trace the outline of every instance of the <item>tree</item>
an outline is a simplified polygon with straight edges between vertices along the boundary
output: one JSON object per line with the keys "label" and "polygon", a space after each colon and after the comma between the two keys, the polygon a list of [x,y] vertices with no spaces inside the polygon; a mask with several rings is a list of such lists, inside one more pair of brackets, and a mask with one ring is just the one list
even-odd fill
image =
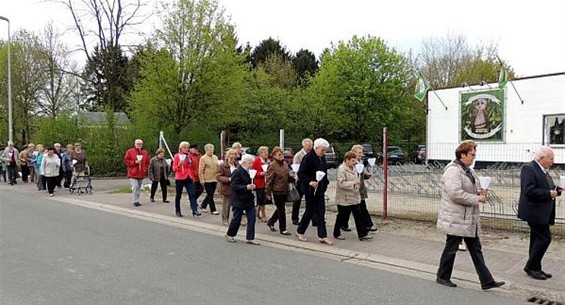
{"label": "tree", "polygon": [[53,27],[53,23],[49,23],[45,28],[43,42],[46,54],[46,81],[44,87],[42,88],[38,102],[38,113],[54,118],[63,112],[76,111],[76,95],[78,88],[78,83],[76,63],[71,60],[69,51],[60,41],[60,36]]}
{"label": "tree", "polygon": [[331,139],[340,141],[377,142],[381,141],[380,132],[386,125],[391,131],[393,141],[400,139],[413,120],[409,105],[411,96],[407,89],[409,66],[405,58],[394,50],[387,47],[382,39],[369,36],[361,38],[354,36],[350,41],[339,43],[324,54],[318,74],[313,78],[310,86],[307,90],[307,100],[304,107],[310,121],[310,128]]}
{"label": "tree", "polygon": [[168,14],[163,21],[164,28],[156,33],[156,45],[149,44],[145,55],[141,57],[140,79],[136,84],[131,97],[131,105],[134,118],[137,123],[145,122],[155,129],[169,130],[178,138],[183,131],[188,132],[187,125],[197,122],[203,122],[201,126],[214,129],[229,125],[233,121],[239,119],[234,115],[245,97],[244,79],[245,75],[244,57],[236,52],[237,44],[234,28],[226,19],[224,9],[220,7],[217,0],[192,1],[188,0],[176,0],[172,5],[166,6]]}
{"label": "tree", "polygon": [[270,37],[260,42],[260,44],[256,47],[255,47],[251,55],[251,59],[254,67],[256,67],[260,64],[265,62],[270,56],[277,55],[284,62],[291,62],[292,58],[291,54],[285,49],[287,48],[282,47],[279,41]]}
{"label": "tree", "polygon": [[[422,51],[420,55],[421,60],[420,69],[433,87],[438,88],[442,87],[459,86],[465,83],[470,84],[477,84],[482,81],[491,82],[496,82],[498,79],[498,73],[500,70],[500,64],[497,58],[498,49],[496,45],[491,44],[487,45],[480,45],[473,48],[469,44],[466,37],[463,35],[448,34],[446,37],[437,39],[431,38],[424,41]],[[510,75],[514,74],[511,68],[505,66]]]}
{"label": "tree", "polygon": [[287,89],[291,89],[296,85],[297,81],[297,74],[290,61],[284,60],[280,55],[275,53],[271,55],[262,63],[258,66],[264,68],[264,71],[268,73],[271,77],[272,85]]}
{"label": "tree", "polygon": [[103,111],[108,106],[112,108],[114,112],[127,111],[127,98],[134,82],[133,76],[129,71],[129,60],[123,53],[121,47],[116,48],[113,46],[109,45],[102,49],[95,47],[92,55],[87,62],[82,75],[82,79],[81,90],[85,97],[84,101],[81,108],[91,111]]}
{"label": "tree", "polygon": [[[141,15],[140,11],[144,5],[141,0],[51,0],[62,4],[69,10],[74,22],[75,29],[80,38],[81,44],[80,48],[85,54],[87,61],[83,77],[81,89],[86,92],[86,103],[83,108],[100,111],[109,106],[115,111],[123,111],[127,108],[125,102],[133,81],[129,77],[127,70],[127,57],[123,54],[121,41],[126,31],[142,23],[145,17]],[[95,47],[89,47],[92,43]],[[94,25],[89,29],[90,24]]]}
{"label": "tree", "polygon": [[292,60],[292,64],[294,68],[298,75],[298,78],[300,85],[304,86],[308,85],[308,78],[314,76],[318,72],[319,66],[318,61],[313,53],[306,49],[301,49],[295,56]]}

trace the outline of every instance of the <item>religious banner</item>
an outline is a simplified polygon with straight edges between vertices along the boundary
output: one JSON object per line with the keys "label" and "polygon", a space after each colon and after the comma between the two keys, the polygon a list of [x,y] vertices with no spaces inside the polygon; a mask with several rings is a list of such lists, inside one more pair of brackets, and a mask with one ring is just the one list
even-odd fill
{"label": "religious banner", "polygon": [[500,142],[504,141],[504,90],[497,89],[492,90],[476,92],[478,91],[461,92],[460,97],[461,107],[460,105],[461,140],[467,140],[496,142]]}

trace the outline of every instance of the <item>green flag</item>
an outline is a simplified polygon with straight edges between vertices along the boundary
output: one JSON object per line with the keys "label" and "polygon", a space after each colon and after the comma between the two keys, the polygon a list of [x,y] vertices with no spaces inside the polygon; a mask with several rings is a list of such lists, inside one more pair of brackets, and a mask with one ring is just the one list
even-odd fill
{"label": "green flag", "polygon": [[504,67],[504,66],[501,65],[501,69],[499,74],[498,87],[501,89],[503,89],[506,85],[508,81],[508,73]]}
{"label": "green flag", "polygon": [[419,101],[423,101],[425,99],[427,92],[430,88],[430,87],[425,78],[420,71],[419,73],[418,71],[418,79],[415,90],[414,95],[414,97],[418,99]]}

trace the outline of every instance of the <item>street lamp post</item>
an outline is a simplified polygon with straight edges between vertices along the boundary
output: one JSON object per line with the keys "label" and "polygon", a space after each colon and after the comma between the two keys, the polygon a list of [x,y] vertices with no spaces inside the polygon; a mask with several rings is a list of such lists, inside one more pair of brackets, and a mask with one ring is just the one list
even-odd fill
{"label": "street lamp post", "polygon": [[0,20],[5,20],[8,24],[8,41],[7,48],[8,74],[8,113],[9,141],[13,141],[13,125],[12,104],[12,95],[11,74],[11,70],[10,47],[11,43],[10,38],[10,21],[7,17],[0,16]]}

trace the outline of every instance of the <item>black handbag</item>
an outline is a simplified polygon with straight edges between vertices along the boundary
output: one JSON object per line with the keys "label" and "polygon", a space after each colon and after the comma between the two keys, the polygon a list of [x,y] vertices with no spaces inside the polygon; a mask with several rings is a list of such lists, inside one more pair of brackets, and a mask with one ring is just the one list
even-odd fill
{"label": "black handbag", "polygon": [[296,201],[300,199],[300,195],[296,187],[293,183],[289,183],[288,188],[288,192],[286,200],[288,202],[292,202]]}

